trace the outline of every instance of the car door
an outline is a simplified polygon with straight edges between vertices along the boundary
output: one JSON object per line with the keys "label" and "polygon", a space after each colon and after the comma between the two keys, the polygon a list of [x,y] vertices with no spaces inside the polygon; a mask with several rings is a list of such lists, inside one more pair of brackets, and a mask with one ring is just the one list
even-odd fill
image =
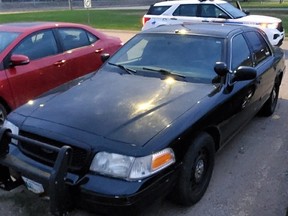
{"label": "car door", "polygon": [[260,94],[258,92],[258,84],[256,80],[239,81],[233,82],[234,72],[241,66],[253,66],[253,61],[251,52],[243,34],[239,34],[232,38],[229,49],[230,57],[231,61],[230,66],[232,73],[228,74],[227,85],[223,96],[227,98],[225,102],[222,107],[223,112],[221,114],[225,120],[219,126],[222,136],[223,142],[224,142],[231,138],[231,134],[234,134],[241,128],[255,115],[257,106],[257,101],[259,101]]}
{"label": "car door", "polygon": [[68,72],[67,76],[70,78],[76,78],[80,76],[84,75],[95,70],[100,67],[102,63],[101,58],[101,54],[104,50],[104,44],[98,37],[87,31],[83,29],[79,28],[74,28],[68,27],[70,28],[58,28],[57,30],[63,47],[63,51],[65,52],[66,63],[68,68]]}
{"label": "car door", "polygon": [[65,74],[66,67],[65,62],[65,56],[59,52],[57,44],[52,29],[37,32],[29,35],[20,42],[19,43],[6,58],[6,62],[10,61],[11,55],[24,55],[28,57],[30,62],[28,64],[16,66],[10,66],[8,63],[5,69],[5,72],[12,90],[16,107],[23,104],[50,89],[59,85],[64,82],[61,78],[61,74]]}
{"label": "car door", "polygon": [[252,50],[252,54],[254,61],[254,66],[257,70],[257,75],[258,91],[255,93],[259,94],[259,103],[257,104],[258,108],[261,108],[263,104],[267,99],[269,97],[273,87],[276,75],[276,70],[273,66],[273,60],[272,51],[267,43],[261,34],[255,31],[251,31],[245,33],[247,40],[250,45]]}

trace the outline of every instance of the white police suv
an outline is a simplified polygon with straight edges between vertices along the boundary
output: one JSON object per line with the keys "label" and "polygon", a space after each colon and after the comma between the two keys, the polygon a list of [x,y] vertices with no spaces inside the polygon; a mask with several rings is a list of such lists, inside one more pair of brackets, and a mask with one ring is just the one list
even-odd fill
{"label": "white police suv", "polygon": [[162,25],[167,25],[196,22],[216,22],[231,23],[235,24],[252,26],[260,28],[267,34],[268,38],[272,45],[280,46],[282,44],[285,35],[281,20],[275,17],[256,15],[250,15],[245,11],[241,9],[239,2],[237,2],[238,9],[231,4],[225,1],[219,0],[178,0],[176,1],[165,1],[156,3],[151,6],[146,14],[144,15],[142,20],[143,26],[142,30],[144,30]]}

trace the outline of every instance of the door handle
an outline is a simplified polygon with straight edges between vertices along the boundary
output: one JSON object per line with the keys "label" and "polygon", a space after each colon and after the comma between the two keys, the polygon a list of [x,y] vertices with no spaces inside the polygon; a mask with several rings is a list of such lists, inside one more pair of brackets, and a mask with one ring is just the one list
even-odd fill
{"label": "door handle", "polygon": [[54,63],[54,65],[58,67],[60,67],[66,63],[66,60],[61,60]]}
{"label": "door handle", "polygon": [[177,18],[170,18],[170,20],[177,20]]}
{"label": "door handle", "polygon": [[96,49],[95,52],[96,53],[100,53],[104,51],[104,49],[102,48],[98,48],[100,49]]}

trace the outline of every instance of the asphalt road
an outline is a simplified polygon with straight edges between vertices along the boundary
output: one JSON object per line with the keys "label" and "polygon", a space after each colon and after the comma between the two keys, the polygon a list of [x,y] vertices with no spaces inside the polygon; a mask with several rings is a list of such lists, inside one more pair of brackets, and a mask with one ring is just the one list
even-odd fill
{"label": "asphalt road", "polygon": [[[255,117],[237,136],[216,155],[216,162],[214,172],[208,189],[202,200],[192,207],[188,208],[183,208],[175,205],[167,201],[157,203],[145,212],[146,216],[233,216],[287,216],[288,198],[288,108],[288,76],[286,72],[282,84],[278,104],[275,112],[273,116],[266,118]],[[23,188],[20,188],[13,192],[0,192],[0,215],[10,216],[39,215],[43,216],[50,215],[48,212],[48,201],[40,199]],[[107,31],[107,34],[120,36],[125,43],[136,32]],[[72,216],[89,216],[93,215],[84,211],[78,210],[71,213]],[[282,47],[286,52],[286,63],[288,66],[288,41],[285,41]]]}

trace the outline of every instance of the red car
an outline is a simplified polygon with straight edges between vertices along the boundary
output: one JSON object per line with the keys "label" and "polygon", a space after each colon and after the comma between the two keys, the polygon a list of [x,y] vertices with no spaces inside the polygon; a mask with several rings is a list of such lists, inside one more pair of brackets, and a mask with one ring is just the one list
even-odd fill
{"label": "red car", "polygon": [[91,72],[99,68],[102,63],[101,58],[101,53],[106,53],[113,54],[122,44],[119,38],[108,36],[98,31],[91,27],[85,25],[70,23],[42,22],[25,22],[21,23],[0,24],[0,124],[1,126],[8,112],[38,96],[46,91],[66,82]]}

